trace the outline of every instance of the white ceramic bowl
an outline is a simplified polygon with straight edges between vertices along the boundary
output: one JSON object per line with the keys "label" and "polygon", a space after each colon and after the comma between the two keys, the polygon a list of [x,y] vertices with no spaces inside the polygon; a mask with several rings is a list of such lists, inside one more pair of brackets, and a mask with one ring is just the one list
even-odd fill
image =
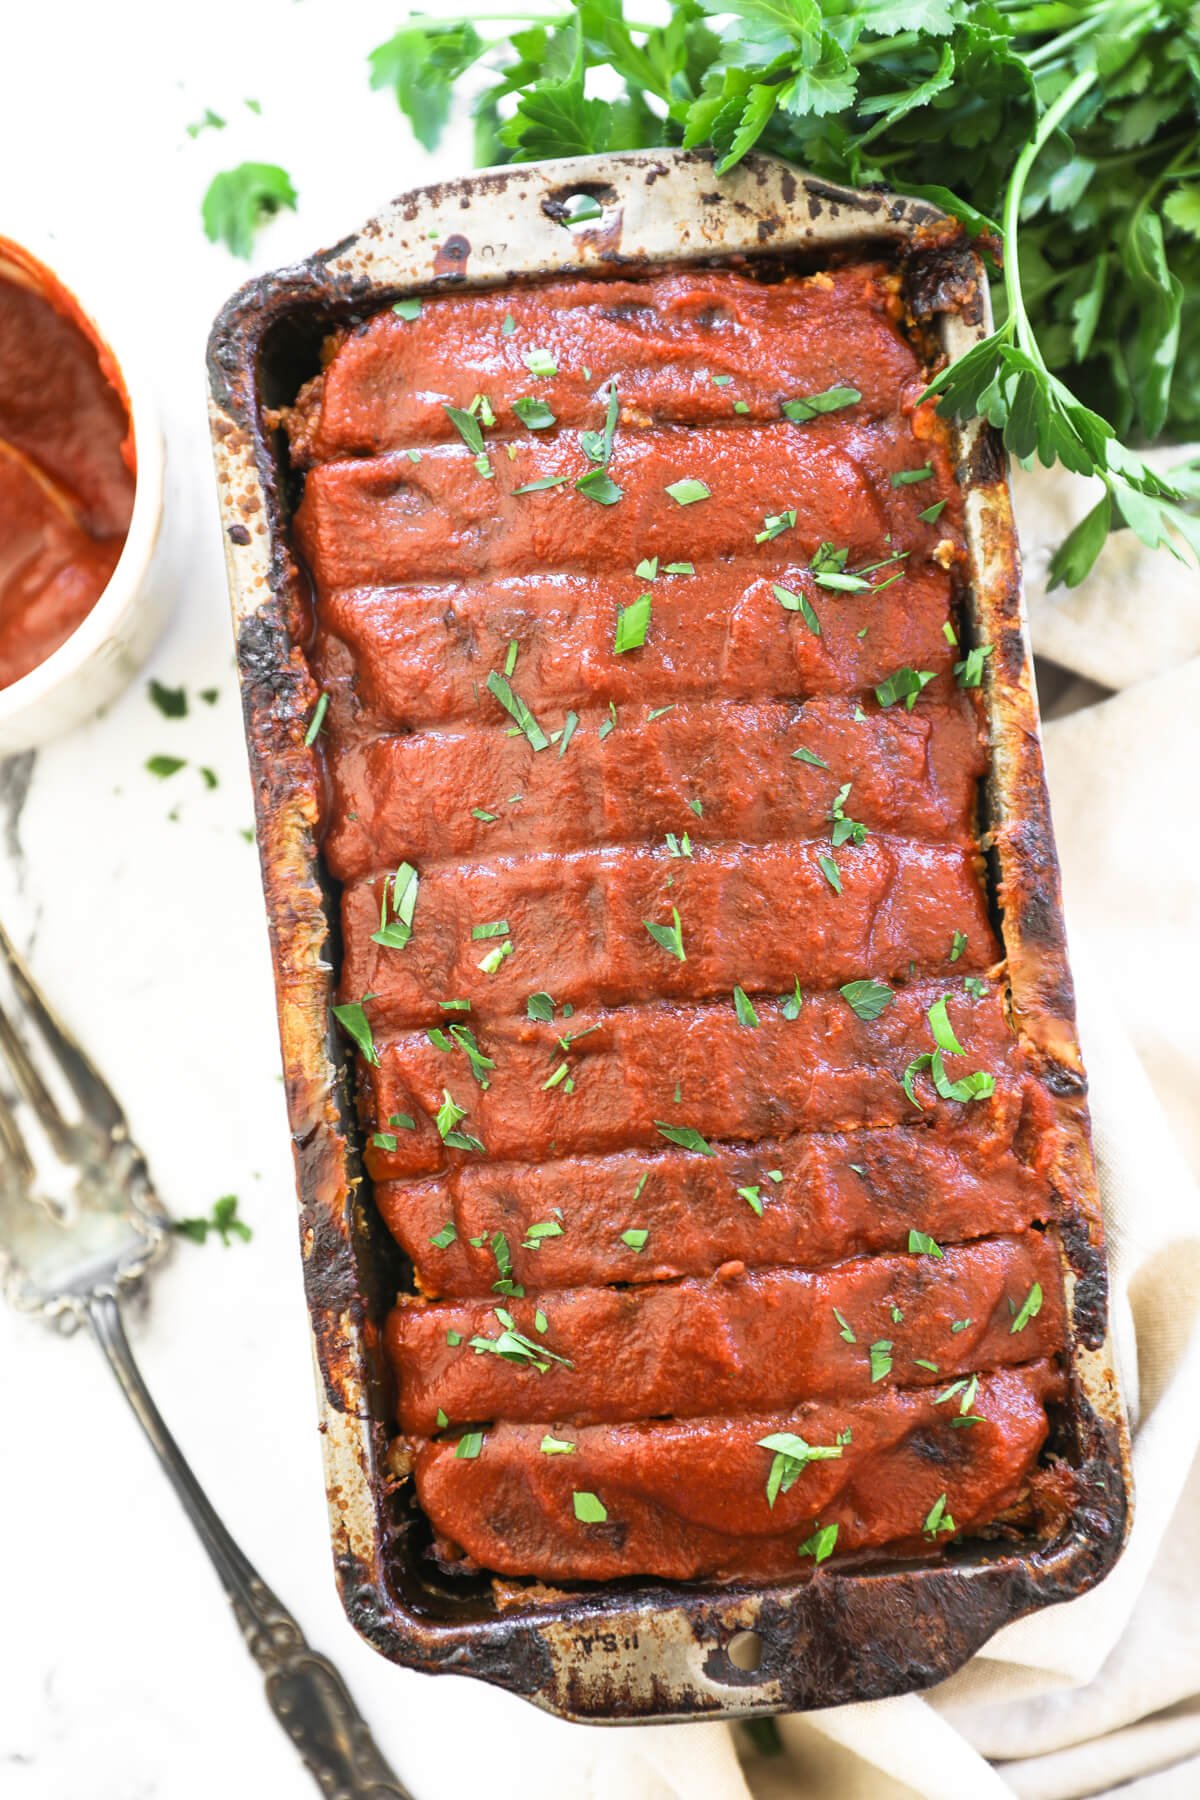
{"label": "white ceramic bowl", "polygon": [[164,581],[152,579],[163,505],[164,448],[152,395],[134,346],[124,340],[116,322],[94,313],[86,282],[80,287],[58,248],[48,252],[26,235],[7,240],[0,231],[0,257],[8,247],[22,251],[67,289],[119,369],[130,411],[136,459],[134,503],[127,538],[112,575],[96,603],[70,637],[33,670],[0,691],[0,757],[34,747],[86,720],[116,697],[142,665],[165,622],[171,602]]}

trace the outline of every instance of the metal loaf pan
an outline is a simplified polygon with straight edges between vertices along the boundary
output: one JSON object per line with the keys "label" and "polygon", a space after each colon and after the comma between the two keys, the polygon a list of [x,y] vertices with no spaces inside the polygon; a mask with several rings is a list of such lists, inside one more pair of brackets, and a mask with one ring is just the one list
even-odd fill
{"label": "metal loaf pan", "polygon": [[[329,1037],[329,1006],[338,952],[336,897],[320,865],[320,758],[302,742],[318,695],[302,654],[310,620],[307,584],[288,541],[294,479],[263,415],[316,371],[323,333],[406,294],[530,281],[549,274],[623,272],[722,259],[812,262],[836,250],[887,247],[903,258],[911,307],[953,357],[987,332],[987,295],[978,261],[942,215],[925,202],[839,188],[754,155],[720,180],[703,153],[633,153],[487,171],[403,196],[330,251],[247,285],[219,315],[209,346],[211,420],[299,1189],[301,1241],[316,1360],[334,1555],[344,1604],[356,1628],[386,1657],[414,1669],[471,1673],[565,1716],[597,1721],[667,1720],[822,1707],[922,1688],[953,1672],[1005,1622],[1093,1587],[1117,1560],[1128,1523],[1128,1442],[1108,1344],[1106,1271],[1016,544],[1003,456],[992,430],[976,423],[962,434],[959,479],[965,491],[971,579],[962,600],[966,630],[995,647],[983,679],[993,755],[985,792],[993,890],[1010,966],[1013,1015],[1059,1112],[1061,1152],[1053,1175],[1067,1215],[1061,1234],[1074,1324],[1070,1400],[1052,1441],[1073,1472],[1070,1514],[1052,1540],[970,1542],[925,1560],[820,1571],[765,1585],[614,1583],[551,1591],[536,1584],[446,1581],[424,1553],[430,1535],[408,1484],[388,1472],[391,1407],[378,1347],[380,1320],[407,1271],[376,1215],[362,1170],[348,1046]],[[600,202],[601,218],[566,227],[565,202],[581,192]],[[760,1637],[757,1667],[742,1669],[728,1647],[744,1631]]]}

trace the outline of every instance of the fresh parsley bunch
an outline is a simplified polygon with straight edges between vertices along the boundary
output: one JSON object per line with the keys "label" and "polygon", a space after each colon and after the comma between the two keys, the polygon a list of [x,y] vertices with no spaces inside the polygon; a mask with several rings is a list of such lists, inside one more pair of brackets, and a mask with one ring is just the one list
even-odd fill
{"label": "fresh parsley bunch", "polygon": [[[933,382],[942,412],[954,417],[987,416],[1014,455],[1100,477],[1105,492],[1053,557],[1052,580],[1074,586],[1089,572],[1110,528],[1126,524],[1149,546],[1200,553],[1200,524],[1185,508],[1195,477],[1162,478],[1122,441],[1185,437],[1200,430],[1200,7],[1185,0],[671,0],[664,24],[627,20],[622,0],[576,0],[556,15],[515,20],[506,35],[484,38],[469,18],[440,23],[416,17],[371,56],[371,84],[392,89],[422,143],[432,148],[447,118],[455,82],[476,64],[485,77],[474,98],[477,161],[529,160],[639,147],[711,145],[722,174],[756,145],[831,180],[922,195],[959,217],[995,253],[997,331]],[[608,102],[588,93],[588,70],[605,69],[618,97]]]}

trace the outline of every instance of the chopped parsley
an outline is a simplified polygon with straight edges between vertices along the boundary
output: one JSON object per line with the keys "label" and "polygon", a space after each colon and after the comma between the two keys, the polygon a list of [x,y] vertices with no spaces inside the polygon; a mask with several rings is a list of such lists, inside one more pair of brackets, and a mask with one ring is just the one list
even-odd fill
{"label": "chopped parsley", "polygon": [[573,1442],[559,1439],[548,1433],[543,1436],[539,1446],[540,1453],[548,1455],[559,1455],[573,1453],[577,1447]]}
{"label": "chopped parsley", "polygon": [[613,646],[614,654],[620,654],[644,646],[651,617],[652,596],[648,593],[640,596],[626,607],[618,605],[618,613]]}
{"label": "chopped parsley", "polygon": [[779,1493],[787,1493],[808,1464],[815,1461],[838,1459],[842,1456],[842,1446],[813,1446],[801,1437],[789,1432],[778,1432],[756,1441],[758,1446],[773,1452],[773,1458],[766,1482],[766,1494],[769,1507],[773,1508]]}
{"label": "chopped parsley", "polygon": [[391,1153],[395,1152],[398,1146],[398,1141],[394,1133],[377,1131],[372,1134],[371,1142],[373,1147]]}
{"label": "chopped parsley", "polygon": [[394,1128],[412,1130],[416,1130],[416,1122],[412,1115],[404,1113],[396,1113],[388,1115],[387,1124]]}
{"label": "chopped parsley", "polygon": [[797,1555],[802,1556],[812,1555],[818,1565],[832,1555],[837,1542],[839,1527],[837,1522],[823,1526],[816,1525],[812,1534],[798,1548]]}
{"label": "chopped parsley", "polygon": [[857,1338],[842,1313],[836,1307],[831,1310],[839,1328],[839,1336],[846,1342],[850,1344],[857,1344]]}
{"label": "chopped parsley", "polygon": [[569,1368],[574,1366],[570,1360],[550,1351],[527,1336],[517,1328],[511,1314],[505,1308],[497,1307],[494,1313],[502,1329],[495,1339],[480,1335],[473,1336],[469,1341],[476,1354],[493,1354],[507,1362],[535,1368],[542,1374],[546,1373],[553,1362]]}
{"label": "chopped parsley", "polygon": [[884,681],[875,687],[875,696],[880,706],[886,708],[903,699],[907,710],[912,711],[918,697],[928,683],[934,679],[934,673],[929,671],[917,671],[907,665],[898,669]]}
{"label": "chopped parsley", "polygon": [[678,480],[667,486],[665,490],[678,505],[685,506],[705,500],[711,496],[711,491],[703,481],[691,477]]}
{"label": "chopped parsley", "polygon": [[821,626],[817,615],[811,604],[803,594],[795,592],[778,584],[772,583],[772,590],[776,599],[785,610],[800,613],[806,625],[814,635],[821,636]]}
{"label": "chopped parsley", "polygon": [[835,386],[821,392],[784,402],[781,407],[782,414],[793,423],[805,423],[818,416],[843,409],[860,401],[862,396],[858,390],[850,386]]}
{"label": "chopped parsley", "polygon": [[755,536],[755,543],[758,544],[775,539],[786,530],[794,528],[797,517],[795,509],[788,509],[776,515],[765,515],[764,520],[764,529]]}
{"label": "chopped parsley", "polygon": [[954,664],[954,672],[959,686],[963,688],[976,688],[981,685],[984,663],[993,651],[993,644],[973,646],[968,651],[965,658]]}
{"label": "chopped parsley", "polygon": [[418,297],[410,297],[398,301],[394,303],[391,310],[394,315],[403,320],[409,322],[413,321],[420,316],[422,308],[422,300]]}
{"label": "chopped parsley", "polygon": [[954,1534],[957,1528],[953,1519],[947,1509],[947,1495],[944,1491],[939,1496],[927,1514],[922,1528],[925,1535],[934,1540],[940,1533]]}
{"label": "chopped parsley", "polygon": [[576,1520],[587,1523],[602,1523],[608,1520],[607,1509],[601,1500],[592,1492],[575,1490],[573,1494],[573,1507]]}
{"label": "chopped parsley", "polygon": [[511,940],[507,940],[496,945],[478,961],[477,966],[485,975],[495,974],[505,959],[514,953],[514,947]]}
{"label": "chopped parsley", "polygon": [[1039,1283],[1035,1282],[1013,1319],[1010,1329],[1011,1335],[1020,1332],[1040,1312],[1043,1300],[1043,1292]]}
{"label": "chopped parsley", "polygon": [[635,573],[640,580],[655,580],[658,572],[658,557],[649,559],[644,559],[638,563],[635,569]]}
{"label": "chopped parsley", "polygon": [[522,1243],[522,1249],[537,1251],[545,1239],[563,1235],[564,1228],[559,1220],[548,1220],[531,1223],[527,1228]]}
{"label": "chopped parsley", "polygon": [[664,572],[670,575],[691,575],[695,573],[694,564],[688,560],[678,562],[672,562],[665,565]]}
{"label": "chopped parsley", "polygon": [[963,980],[963,987],[967,994],[976,999],[981,999],[985,997],[988,991],[986,981],[977,977],[965,976]]}
{"label": "chopped parsley", "polygon": [[794,980],[794,987],[792,993],[781,998],[781,1009],[785,1019],[794,1020],[798,1017],[803,1005],[804,997],[797,976]]}
{"label": "chopped parsley", "polygon": [[839,869],[832,857],[827,854],[820,854],[817,859],[818,865],[827,882],[834,892],[840,895],[843,892]]}
{"label": "chopped parsley", "polygon": [[522,353],[522,360],[528,370],[536,377],[548,379],[557,374],[557,366],[550,352],[541,348],[534,348]]}
{"label": "chopped parsley", "polygon": [[549,740],[527,706],[513,690],[505,677],[493,670],[489,673],[486,684],[488,689],[510,715],[536,752],[548,747]]}
{"label": "chopped parsley", "polygon": [[840,788],[834,800],[828,817],[832,826],[831,836],[833,848],[839,848],[849,841],[860,847],[868,835],[868,829],[864,824],[847,816],[844,809],[851,790],[852,783],[846,782]]}
{"label": "chopped parsley", "polygon": [[607,505],[615,504],[623,495],[623,489],[612,480],[604,468],[594,468],[577,479],[574,485],[577,491],[586,497],[600,504]]}
{"label": "chopped parsley", "polygon": [[739,1023],[752,1029],[757,1029],[759,1025],[759,1018],[752,1003],[743,988],[739,985],[735,985],[733,989],[733,997],[736,1015]]}
{"label": "chopped parsley", "polygon": [[894,991],[885,984],[869,979],[861,979],[843,985],[838,991],[859,1018],[866,1022],[876,1020],[895,999]]}
{"label": "chopped parsley", "polygon": [[890,484],[893,489],[922,482],[933,477],[932,464],[928,463],[922,467],[909,470],[895,471],[890,478]]}
{"label": "chopped parsley", "polygon": [[763,1214],[763,1204],[761,1198],[761,1185],[748,1185],[737,1189],[738,1196],[745,1200],[755,1214],[761,1218]]}
{"label": "chopped parsley", "polygon": [[438,1232],[429,1238],[429,1242],[436,1247],[443,1249],[450,1247],[457,1239],[457,1230],[453,1221],[447,1221]]}
{"label": "chopped parsley", "polygon": [[968,942],[967,935],[959,930],[954,930],[949,957],[950,962],[957,961],[965,950]]}
{"label": "chopped parsley", "polygon": [[680,916],[677,908],[672,908],[672,924],[668,926],[659,925],[647,920],[641,921],[651,938],[664,950],[681,962],[686,962],[686,957],[682,937]]}
{"label": "chopped parsley", "polygon": [[683,859],[692,858],[692,848],[689,834],[685,831],[682,835],[677,837],[675,833],[667,833],[665,840],[667,851],[672,858]]}
{"label": "chopped parsley", "polygon": [[238,1197],[231,1194],[216,1199],[208,1216],[185,1218],[172,1221],[171,1228],[175,1233],[199,1244],[205,1243],[211,1233],[219,1235],[224,1246],[228,1247],[233,1237],[247,1243],[253,1237],[252,1229],[238,1217]]}
{"label": "chopped parsley", "polygon": [[621,1241],[635,1252],[642,1252],[648,1240],[649,1233],[647,1229],[639,1228],[631,1228],[620,1233]]}
{"label": "chopped parsley", "polygon": [[532,431],[546,430],[556,424],[556,416],[545,402],[531,396],[522,396],[513,400],[513,410],[522,424]]}
{"label": "chopped parsley", "polygon": [[547,993],[540,991],[529,996],[526,1002],[526,1013],[529,1020],[537,1022],[549,1022],[553,1020],[555,1005],[551,996]]}
{"label": "chopped parsley", "polygon": [[712,1156],[714,1152],[703,1136],[691,1126],[676,1126],[655,1120],[656,1131],[671,1143],[690,1151],[706,1156]]}
{"label": "chopped parsley", "polygon": [[480,1430],[465,1433],[458,1441],[455,1450],[455,1458],[474,1460],[480,1455],[484,1439],[484,1433]]}
{"label": "chopped parsley", "polygon": [[311,747],[320,733],[325,718],[329,703],[329,695],[323,691],[319,696],[304,737],[304,747]]}
{"label": "chopped parsley", "polygon": [[514,495],[520,495],[552,489],[563,486],[568,480],[567,476],[554,477],[549,475],[518,486],[512,490]]}
{"label": "chopped parsley", "polygon": [[371,994],[363,996],[361,1001],[332,1006],[332,1011],[335,1018],[355,1044],[368,1063],[378,1067],[381,1061],[374,1042],[371,1026],[364,1011],[365,1001],[377,997]]}
{"label": "chopped parsley", "polygon": [[160,779],[166,779],[174,775],[186,765],[186,759],[166,754],[158,754],[148,758],[145,763],[145,769]]}
{"label": "chopped parsley", "polygon": [[917,515],[921,521],[933,524],[937,522],[947,503],[946,499],[941,499],[924,510]]}
{"label": "chopped parsley", "polygon": [[443,409],[451,423],[455,428],[466,445],[476,456],[484,455],[484,443],[480,422],[472,412],[444,403]]}
{"label": "chopped parsley", "polygon": [[[402,863],[394,875],[385,878],[381,887],[380,924],[370,940],[386,948],[404,949],[412,937],[413,922],[419,887],[418,871],[409,863]],[[392,918],[388,918],[389,896],[391,904]]]}
{"label": "chopped parsley", "polygon": [[943,1252],[941,1248],[933,1237],[917,1229],[910,1229],[908,1236],[908,1254],[923,1254],[939,1259],[943,1259]]}
{"label": "chopped parsley", "polygon": [[830,766],[826,761],[814,752],[802,746],[791,753],[794,759],[819,768],[827,770]]}
{"label": "chopped parsley", "polygon": [[186,689],[182,686],[175,688],[166,686],[154,678],[147,685],[148,696],[165,718],[180,718],[187,715],[188,705]]}
{"label": "chopped parsley", "polygon": [[484,940],[507,935],[511,928],[509,923],[506,919],[473,925],[471,935],[473,940]]}
{"label": "chopped parsley", "polygon": [[890,1340],[879,1339],[872,1343],[868,1348],[871,1382],[876,1383],[885,1378],[891,1371],[893,1366],[892,1351],[894,1343]]}
{"label": "chopped parsley", "polygon": [[443,1089],[443,1099],[435,1116],[435,1123],[440,1137],[447,1146],[481,1153],[485,1150],[482,1141],[469,1134],[459,1132],[456,1127],[467,1115],[467,1110],[458,1106],[448,1089]]}
{"label": "chopped parsley", "polygon": [[581,434],[580,445],[590,460],[602,468],[606,467],[611,457],[616,426],[619,412],[619,401],[615,383],[610,386],[607,402],[605,424],[602,432],[586,431]]}

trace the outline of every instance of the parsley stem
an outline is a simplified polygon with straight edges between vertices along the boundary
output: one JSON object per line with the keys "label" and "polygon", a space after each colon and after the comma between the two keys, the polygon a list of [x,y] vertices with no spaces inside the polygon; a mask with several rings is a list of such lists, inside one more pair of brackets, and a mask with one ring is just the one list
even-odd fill
{"label": "parsley stem", "polygon": [[1021,349],[1043,368],[1045,364],[1027,315],[1022,292],[1017,248],[1021,207],[1028,176],[1041,150],[1080,100],[1098,80],[1097,70],[1090,69],[1081,72],[1063,91],[1042,116],[1035,131],[1017,158],[1008,186],[1003,213],[1004,263],[1004,282],[1009,311],[1009,320]]}

